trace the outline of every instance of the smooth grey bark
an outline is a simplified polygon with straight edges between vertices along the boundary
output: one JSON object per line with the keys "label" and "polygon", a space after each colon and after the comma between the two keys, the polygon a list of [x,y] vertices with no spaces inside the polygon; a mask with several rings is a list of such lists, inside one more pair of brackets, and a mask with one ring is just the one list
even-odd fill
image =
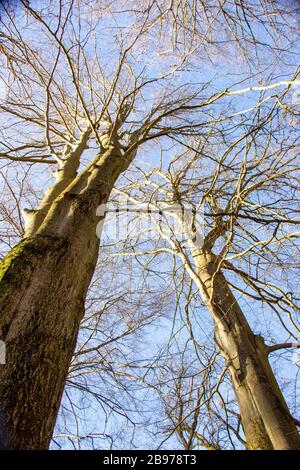
{"label": "smooth grey bark", "polygon": [[300,449],[300,437],[295,424],[277,382],[268,360],[268,352],[263,340],[260,336],[256,336],[251,329],[219,266],[220,260],[210,251],[199,251],[194,254],[202,295],[214,321],[216,335],[218,339],[220,350],[226,359],[236,397],[239,405],[241,417],[247,443],[247,448],[253,450],[293,450]]}
{"label": "smooth grey bark", "polygon": [[[0,326],[1,339],[5,340],[7,353],[6,365],[0,366],[0,447],[7,449],[47,449],[52,435],[70,362],[75,348],[79,327],[84,311],[84,304],[88,287],[97,261],[99,245],[96,229],[99,219],[96,215],[97,207],[107,201],[117,178],[127,167],[129,162],[117,146],[111,145],[98,156],[91,165],[78,176],[73,175],[72,182],[53,198],[46,211],[42,203],[43,215],[36,211],[38,219],[37,230],[33,230],[36,220],[31,221],[29,236],[23,239],[6,257],[1,263],[0,280],[0,303],[1,307]],[[55,189],[47,194],[57,193]]]}

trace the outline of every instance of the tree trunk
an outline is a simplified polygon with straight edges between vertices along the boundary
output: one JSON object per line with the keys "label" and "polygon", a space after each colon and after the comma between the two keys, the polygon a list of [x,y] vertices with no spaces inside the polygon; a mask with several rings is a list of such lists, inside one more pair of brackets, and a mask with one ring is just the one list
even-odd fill
{"label": "tree trunk", "polygon": [[6,257],[1,263],[0,280],[0,302],[1,308],[0,329],[1,337],[6,343],[6,365],[0,366],[0,447],[6,449],[47,449],[52,435],[69,366],[75,347],[79,327],[84,311],[84,304],[88,287],[97,261],[99,242],[96,232],[97,219],[96,212],[98,205],[106,202],[117,178],[128,165],[120,151],[114,147],[110,147],[101,155],[62,192],[50,205],[43,220],[39,217],[37,232],[22,240]]}
{"label": "tree trunk", "polygon": [[223,274],[218,268],[218,259],[210,252],[199,252],[195,258],[203,298],[209,309],[213,319],[220,349],[226,359],[233,386],[239,406],[248,449],[283,450],[289,450],[300,449],[300,438],[283,396],[280,390],[268,360],[267,350],[261,337],[254,335]]}

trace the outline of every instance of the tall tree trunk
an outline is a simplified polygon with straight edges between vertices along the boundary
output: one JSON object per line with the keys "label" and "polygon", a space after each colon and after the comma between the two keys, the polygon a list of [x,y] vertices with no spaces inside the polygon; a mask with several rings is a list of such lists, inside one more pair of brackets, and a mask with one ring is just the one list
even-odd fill
{"label": "tall tree trunk", "polygon": [[[98,205],[106,202],[117,178],[128,165],[119,149],[112,146],[102,154],[82,173],[74,178],[72,182],[58,196],[55,190],[50,191],[52,199],[45,212],[43,203],[43,218],[37,213],[38,223],[34,220],[29,229],[30,236],[22,240],[6,257],[1,263],[0,280],[0,303],[1,307],[0,328],[1,337],[6,343],[6,365],[0,366],[0,447],[8,449],[47,449],[52,435],[69,366],[75,347],[79,327],[84,311],[84,304],[88,287],[96,265],[99,245],[99,240],[96,234],[97,219],[96,212]],[[37,227],[37,231],[32,230],[33,225]]]}
{"label": "tall tree trunk", "polygon": [[196,263],[200,286],[204,300],[209,309],[213,319],[220,349],[226,359],[233,386],[239,406],[248,449],[283,450],[289,450],[300,449],[300,438],[296,427],[269,363],[268,359],[267,350],[261,337],[254,335],[223,274],[218,268],[219,259],[209,251],[198,251],[194,258]]}

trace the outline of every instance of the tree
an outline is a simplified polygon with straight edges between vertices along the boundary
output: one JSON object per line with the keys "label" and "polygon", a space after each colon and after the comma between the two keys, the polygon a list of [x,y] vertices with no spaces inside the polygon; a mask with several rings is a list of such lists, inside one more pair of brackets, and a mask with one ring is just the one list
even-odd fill
{"label": "tree", "polygon": [[[131,240],[132,256],[144,256],[170,252],[180,258],[184,267],[194,281],[213,320],[216,345],[224,356],[238,404],[248,449],[299,449],[298,421],[291,414],[269,363],[268,354],[284,348],[300,347],[297,314],[299,310],[297,288],[290,281],[294,269],[288,258],[298,251],[298,193],[299,161],[296,149],[298,136],[294,131],[295,122],[291,119],[289,127],[282,119],[282,108],[296,116],[298,103],[290,103],[291,93],[287,89],[279,95],[275,95],[270,105],[266,95],[261,97],[259,110],[254,109],[252,117],[236,119],[237,113],[233,113],[232,125],[224,128],[214,127],[214,144],[203,136],[181,143],[187,149],[177,153],[165,171],[161,168],[147,172],[140,167],[140,176],[135,175],[134,181],[140,181],[140,189],[130,182],[122,190],[135,204],[142,203],[147,206],[162,242],[146,249],[136,250],[137,240]],[[244,313],[234,292],[240,297],[249,296],[254,303],[274,311],[283,327],[282,337],[288,334],[288,339],[268,345],[268,336],[256,334],[248,320],[252,312]],[[207,206],[204,215],[206,229],[203,235],[199,229],[196,210],[205,202]],[[180,409],[178,430],[189,425],[182,421],[182,409]],[[291,327],[287,327],[282,316],[285,312],[290,317]],[[275,281],[272,268],[282,273]],[[296,74],[289,83],[296,83]],[[169,224],[175,219],[175,227]],[[216,148],[218,134],[219,142]]]}
{"label": "tree", "polygon": [[[29,2],[22,1],[23,10],[14,12],[7,6],[1,32],[1,50],[5,64],[4,78],[8,93],[0,107],[3,121],[1,158],[11,162],[33,165],[55,165],[55,183],[46,191],[37,208],[24,209],[25,231],[23,238],[6,256],[1,263],[0,297],[1,301],[1,335],[7,344],[7,363],[0,373],[1,406],[0,415],[2,446],[6,448],[47,448],[52,434],[69,366],[74,352],[88,288],[95,269],[99,248],[97,207],[106,204],[118,178],[126,171],[142,145],[146,148],[146,142],[198,132],[207,108],[208,120],[219,119],[219,111],[211,119],[211,106],[228,93],[226,89],[216,93],[209,86],[209,79],[202,86],[192,75],[186,76],[190,66],[196,66],[202,44],[211,40],[218,44],[218,35],[213,26],[202,41],[200,25],[203,18],[210,25],[216,9],[209,3],[201,3],[203,14],[199,19],[193,3],[183,10],[181,2],[164,6],[151,2],[131,10],[125,4],[120,10],[113,4],[98,2],[94,11],[90,2],[51,3],[39,9]],[[254,6],[235,2],[215,12],[222,15],[225,33],[238,41],[247,29],[247,43],[255,46],[255,35],[246,19],[254,15]],[[109,44],[106,33],[107,23],[111,32],[117,32]],[[169,47],[168,60],[163,59],[163,49]],[[275,7],[267,5],[266,19]],[[104,54],[100,48],[104,40],[106,45]],[[171,32],[167,33],[170,20],[173,25]],[[236,14],[228,17],[231,10]]]}

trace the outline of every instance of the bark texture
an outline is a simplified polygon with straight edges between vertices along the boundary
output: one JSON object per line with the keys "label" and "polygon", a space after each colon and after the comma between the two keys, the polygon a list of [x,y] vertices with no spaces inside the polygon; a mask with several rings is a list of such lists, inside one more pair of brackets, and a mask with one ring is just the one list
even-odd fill
{"label": "bark texture", "polygon": [[64,179],[60,176],[58,180],[59,190],[55,187],[49,190],[40,207],[34,214],[26,236],[6,257],[1,263],[0,286],[0,303],[1,307],[0,328],[1,339],[5,340],[7,352],[6,364],[0,367],[0,447],[4,449],[47,449],[52,435],[69,366],[75,347],[79,327],[84,311],[84,304],[88,287],[95,268],[98,254],[99,240],[96,234],[96,226],[99,219],[96,215],[98,205],[106,202],[117,178],[128,167],[128,162],[115,145],[109,145],[82,174],[77,175],[78,162],[73,161],[71,171],[66,171],[68,178]]}
{"label": "bark texture", "polygon": [[253,450],[300,450],[300,438],[295,424],[292,418],[269,363],[267,351],[262,337],[254,335],[223,274],[218,267],[219,261],[211,251],[198,251],[195,258],[200,285],[203,297],[209,309],[213,319],[220,349],[226,359],[228,368],[230,372],[233,386],[239,406],[248,449]]}

